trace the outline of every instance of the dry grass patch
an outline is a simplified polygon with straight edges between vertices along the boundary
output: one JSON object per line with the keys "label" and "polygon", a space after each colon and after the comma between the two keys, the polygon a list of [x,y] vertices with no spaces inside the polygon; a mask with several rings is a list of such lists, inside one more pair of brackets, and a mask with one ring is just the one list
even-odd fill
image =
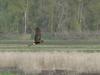
{"label": "dry grass patch", "polygon": [[0,68],[12,67],[16,67],[21,70],[22,70],[27,73],[29,72],[33,72],[33,73],[37,72],[41,72],[43,70],[57,70],[55,69],[62,70],[71,71],[81,73],[85,72],[86,73],[99,73],[100,71],[100,54],[98,53],[86,53],[72,52],[74,53],[70,52],[72,53],[56,52],[38,52],[34,53],[30,52],[22,52],[24,53],[16,52],[1,52],[0,55]]}

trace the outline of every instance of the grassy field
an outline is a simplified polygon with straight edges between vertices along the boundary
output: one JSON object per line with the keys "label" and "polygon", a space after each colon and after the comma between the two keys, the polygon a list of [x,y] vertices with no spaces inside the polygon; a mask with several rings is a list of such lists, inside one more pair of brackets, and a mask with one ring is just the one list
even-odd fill
{"label": "grassy field", "polygon": [[17,75],[15,73],[9,72],[0,72],[0,75]]}
{"label": "grassy field", "polygon": [[100,52],[100,45],[44,45],[46,44],[36,45],[29,46],[26,44],[0,44],[0,51],[3,52],[8,51],[13,52],[11,51],[16,51],[25,52],[23,51],[27,52],[31,52],[29,51],[34,52],[52,52],[53,50],[53,52],[57,51],[61,52],[59,51],[64,52]]}
{"label": "grassy field", "polygon": [[100,45],[36,45],[29,47],[26,45],[18,45],[14,44],[16,45],[10,44],[8,45],[4,44],[6,45],[0,44],[0,51],[4,52],[2,51],[6,52],[4,51],[16,51],[25,52],[23,51],[31,52],[29,51],[34,52],[41,52],[39,51],[45,52],[58,51],[71,52],[75,51],[76,52],[100,52]]}
{"label": "grassy field", "polygon": [[[31,40],[0,40],[0,68],[14,67],[18,67],[16,68],[23,71],[24,72],[31,73],[40,73],[40,71],[46,69],[50,70],[63,69],[69,72],[72,71],[72,72],[83,73],[100,73],[100,54],[99,55],[100,49],[100,45],[99,41],[83,41],[85,40],[77,41],[72,41],[74,40],[68,41],[48,40],[47,40],[42,44],[37,45],[33,45],[29,46],[32,42]],[[0,72],[0,75],[15,75],[15,74],[8,72]],[[77,74],[68,74],[71,75],[79,75]]]}
{"label": "grassy field", "polygon": [[91,41],[93,42],[89,41],[85,42],[87,41],[79,41],[77,42],[73,41],[75,42],[70,41],[72,42],[68,41],[54,41],[56,42],[52,41],[46,41],[45,43],[37,45],[33,45],[29,46],[29,44],[33,43],[29,40],[29,41],[22,40],[20,41],[16,40],[10,41],[12,40],[3,40],[5,41],[0,41],[0,51],[3,52],[7,51],[10,52],[14,52],[12,51],[16,52],[14,51],[21,52],[56,52],[54,51],[63,52],[100,52],[100,46],[99,42],[93,41],[95,42]]}
{"label": "grassy field", "polygon": [[[43,70],[63,70],[69,72],[76,73],[99,73],[99,75],[100,75],[100,54],[98,53],[84,53],[80,52],[82,53],[76,52],[67,53],[63,52],[22,52],[24,53],[18,52],[0,52],[0,68],[15,67],[20,70],[26,73],[39,73]],[[78,75],[78,74],[68,74],[71,75]],[[95,74],[91,74],[93,75]],[[80,75],[82,74],[79,74]]]}

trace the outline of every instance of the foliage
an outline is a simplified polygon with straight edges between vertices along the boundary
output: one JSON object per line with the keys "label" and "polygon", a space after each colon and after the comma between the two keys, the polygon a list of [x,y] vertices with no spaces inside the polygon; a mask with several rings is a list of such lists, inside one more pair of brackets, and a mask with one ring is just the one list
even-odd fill
{"label": "foliage", "polygon": [[76,31],[81,32],[86,30],[93,31],[99,30],[100,26],[100,21],[99,23],[100,17],[100,0],[9,0],[11,1],[5,0],[0,0],[0,32],[7,33],[13,32],[14,33],[24,33],[25,29],[25,14],[27,11],[26,17],[26,23],[27,27],[26,28],[27,32],[31,32],[31,29],[33,29],[37,26],[39,26],[45,30],[43,31],[56,32],[60,31],[60,32],[64,31],[68,32],[69,31]]}

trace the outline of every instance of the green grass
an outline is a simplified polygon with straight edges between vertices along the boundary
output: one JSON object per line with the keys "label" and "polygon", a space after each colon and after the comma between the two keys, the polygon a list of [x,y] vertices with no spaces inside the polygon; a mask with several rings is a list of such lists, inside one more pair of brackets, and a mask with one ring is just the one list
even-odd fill
{"label": "green grass", "polygon": [[3,52],[7,51],[10,52],[14,51],[15,53],[15,51],[20,52],[50,52],[57,51],[61,52],[59,51],[70,52],[75,52],[73,51],[78,52],[100,52],[100,45],[99,41],[95,40],[87,40],[89,41],[83,40],[74,41],[76,40],[72,41],[74,40],[45,40],[45,42],[44,43],[39,45],[34,45],[30,46],[28,45],[32,43],[32,40],[0,40],[0,51]]}
{"label": "green grass", "polygon": [[46,44],[36,45],[29,46],[26,44],[0,44],[0,51],[3,52],[8,51],[9,52],[13,51],[16,52],[14,51],[21,52],[52,52],[59,51],[60,53],[60,51],[64,52],[62,51],[67,52],[100,52],[100,45],[44,45]]}
{"label": "green grass", "polygon": [[16,75],[16,74],[9,72],[0,72],[0,75]]}
{"label": "green grass", "polygon": [[[69,44],[67,45],[79,44],[83,44],[81,45],[88,44],[86,45],[90,44],[88,45],[93,44],[100,44],[100,40],[93,40],[89,39],[91,40],[44,40],[44,44],[48,44],[51,45],[49,44],[54,45],[52,44],[56,45],[54,44],[58,45],[62,45]],[[0,40],[0,44],[28,44],[32,42],[32,40]]]}

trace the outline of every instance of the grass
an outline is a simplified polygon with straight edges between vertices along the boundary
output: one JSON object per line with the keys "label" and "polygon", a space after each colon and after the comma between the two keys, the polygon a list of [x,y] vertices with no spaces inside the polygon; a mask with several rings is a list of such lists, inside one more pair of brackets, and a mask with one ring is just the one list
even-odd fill
{"label": "grass", "polygon": [[28,46],[28,45],[32,43],[32,40],[0,40],[0,51],[3,52],[7,52],[5,51],[12,52],[56,52],[54,51],[63,52],[61,51],[66,52],[100,52],[100,44],[99,40],[45,40],[43,44],[38,45]]}
{"label": "grass", "polygon": [[[41,70],[45,70],[45,69],[49,70],[62,69],[69,71],[81,73],[100,73],[100,55],[100,49],[99,40],[98,42],[88,41],[81,41],[75,42],[77,41],[72,42],[68,41],[57,41],[57,40],[53,42],[51,39],[51,41],[49,40],[45,41],[45,43],[38,45],[28,46],[29,43],[31,43],[31,40],[26,41],[24,40],[0,40],[0,68],[13,67],[17,67],[18,69],[24,71],[22,72],[31,73],[29,72],[36,73],[41,72]],[[0,75],[10,75],[10,73],[0,73]],[[13,75],[12,73],[11,75]]]}
{"label": "grass", "polygon": [[73,52],[69,53],[59,52],[34,52],[36,53],[28,52],[21,53],[19,52],[0,52],[0,68],[11,67],[16,67],[16,68],[21,70],[27,73],[33,72],[31,73],[41,72],[41,70],[52,70],[59,69],[69,71],[81,73],[100,73],[100,54],[98,53],[85,53]]}
{"label": "grass", "polygon": [[0,72],[0,75],[17,75],[11,72]]}
{"label": "grass", "polygon": [[0,44],[0,51],[3,52],[7,52],[5,51],[12,52],[56,52],[54,51],[63,52],[100,52],[100,45],[99,44],[97,45],[92,45],[94,44],[90,45],[84,45],[86,44],[82,45],[83,44],[79,45],[73,45],[75,44],[71,45],[66,44],[68,45],[53,45],[55,44],[51,45],[47,44],[46,46],[46,44],[36,45],[29,46],[26,44]]}

